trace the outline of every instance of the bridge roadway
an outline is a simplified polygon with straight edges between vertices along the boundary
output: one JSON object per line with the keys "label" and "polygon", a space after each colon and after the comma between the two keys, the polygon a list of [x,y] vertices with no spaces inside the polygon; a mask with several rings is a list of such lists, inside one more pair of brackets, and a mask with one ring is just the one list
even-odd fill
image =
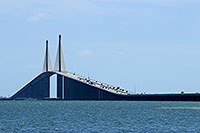
{"label": "bridge roadway", "polygon": [[[49,72],[44,72],[40,74],[32,80],[21,89],[14,94],[11,98],[12,99],[36,99],[40,100],[45,99],[49,100],[50,90],[50,80],[49,80],[52,75],[56,74],[60,77],[62,77],[63,76],[65,80],[63,80],[65,85],[63,89],[67,92],[62,92],[62,97],[64,94],[64,98],[57,97],[59,98],[57,99],[70,100],[114,100],[147,101],[200,101],[200,93],[186,93],[180,94],[182,93],[176,94],[136,94],[118,87],[116,87],[88,78],[69,72],[68,72],[47,71]],[[57,92],[59,87],[57,85]],[[60,84],[58,85],[64,84],[59,82]]]}
{"label": "bridge roadway", "polygon": [[59,44],[58,51],[56,59],[55,71],[51,71],[51,66],[49,53],[48,48],[48,39],[46,42],[46,51],[43,72],[36,77],[14,94],[10,99],[38,99],[36,100],[50,99],[50,77],[55,74],[57,75],[57,99],[64,100],[127,100],[150,101],[200,101],[200,93],[182,94],[136,94],[119,87],[117,87],[104,83],[69,72],[66,72],[63,54],[62,55],[61,40],[61,35],[59,35]]}
{"label": "bridge roadway", "polygon": [[[60,79],[58,84],[58,78],[57,81],[57,97],[62,99],[61,97],[70,93],[73,93],[66,97],[68,97],[72,96],[72,99],[74,99],[73,92],[76,96],[78,95],[82,95],[81,97],[84,98],[85,96],[82,96],[87,94],[87,92],[91,94],[92,98],[91,99],[97,99],[95,98],[101,99],[108,98],[112,97],[112,99],[116,99],[116,97],[123,96],[128,96],[135,95],[135,93],[125,90],[119,87],[112,86],[95,80],[78,75],[74,73],[68,72],[48,71],[49,72],[44,72],[40,74],[19,90],[10,98],[15,99],[39,99],[50,98],[50,78],[51,76],[56,74],[60,77],[64,77],[70,80],[67,80],[69,89],[70,92],[60,92],[60,94],[58,97],[58,91],[62,90],[62,86],[59,85],[63,84]],[[87,98],[85,99],[90,99],[90,95],[85,97]],[[74,88],[72,87],[75,85],[79,85]],[[93,96],[96,95],[100,95],[95,97],[93,97]],[[85,89],[84,83],[87,87]],[[84,91],[81,90],[83,89]]]}
{"label": "bridge roadway", "polygon": [[133,95],[136,94],[132,92],[119,87],[117,87],[104,83],[88,78],[78,75],[74,73],[68,72],[63,72],[53,71],[57,74],[59,74],[67,77],[81,82],[87,84],[91,86],[96,87],[103,90],[116,94],[127,95]]}

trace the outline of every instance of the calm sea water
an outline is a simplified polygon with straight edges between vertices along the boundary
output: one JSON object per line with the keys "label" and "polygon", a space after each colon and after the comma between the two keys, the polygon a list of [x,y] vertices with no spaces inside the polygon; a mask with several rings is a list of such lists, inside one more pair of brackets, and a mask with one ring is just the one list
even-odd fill
{"label": "calm sea water", "polygon": [[200,103],[196,102],[145,102],[123,101],[0,101],[0,132],[200,132]]}

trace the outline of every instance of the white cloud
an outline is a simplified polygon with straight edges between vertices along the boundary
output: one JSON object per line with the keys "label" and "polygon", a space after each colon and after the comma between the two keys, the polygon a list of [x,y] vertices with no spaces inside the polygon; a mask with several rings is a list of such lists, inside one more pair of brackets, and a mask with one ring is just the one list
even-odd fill
{"label": "white cloud", "polygon": [[79,57],[80,56],[90,56],[94,55],[93,51],[89,49],[85,49],[78,52]]}
{"label": "white cloud", "polygon": [[[27,20],[30,22],[37,22],[47,17],[44,13],[48,13],[52,19],[53,18],[70,18],[64,16],[70,16],[83,14],[90,15],[114,15],[112,16],[119,15],[127,15],[131,14],[148,15],[148,16],[154,14],[154,12],[150,9],[152,8],[141,8],[141,6],[126,6],[127,4],[132,3],[138,3],[153,4],[165,6],[175,6],[185,2],[188,3],[200,2],[200,0],[72,0],[38,0],[17,0],[19,1],[13,0],[0,0],[0,15],[6,16],[10,18],[14,16],[20,17],[24,17],[25,15],[25,20]],[[30,15],[37,12],[41,12],[43,13],[39,13],[32,16]],[[121,3],[119,4],[114,4],[116,3]],[[120,4],[122,3],[127,3],[125,4]],[[28,18],[26,17],[29,16]]]}
{"label": "white cloud", "polygon": [[44,13],[38,13],[37,15],[29,17],[28,20],[30,22],[37,22],[41,20],[42,19],[44,19],[48,16]]}
{"label": "white cloud", "polygon": [[113,55],[117,56],[121,56],[124,55],[124,52],[116,50],[116,51],[113,52]]}

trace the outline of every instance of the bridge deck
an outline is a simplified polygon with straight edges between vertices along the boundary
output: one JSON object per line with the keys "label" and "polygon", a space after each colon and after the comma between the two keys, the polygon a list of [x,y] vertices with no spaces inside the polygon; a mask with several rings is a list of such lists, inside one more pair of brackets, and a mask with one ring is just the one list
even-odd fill
{"label": "bridge deck", "polygon": [[88,78],[87,78],[83,76],[78,75],[74,73],[68,72],[57,72],[57,71],[55,72],[61,75],[66,76],[70,78],[74,79],[83,83],[96,87],[100,89],[108,91],[115,94],[128,95],[134,95],[136,94],[130,91],[128,91],[122,88],[113,86],[108,84],[104,83]]}

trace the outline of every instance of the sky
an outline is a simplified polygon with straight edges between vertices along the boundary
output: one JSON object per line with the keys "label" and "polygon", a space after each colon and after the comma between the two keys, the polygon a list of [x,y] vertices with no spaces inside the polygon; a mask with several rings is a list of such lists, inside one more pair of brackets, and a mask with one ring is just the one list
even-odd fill
{"label": "sky", "polygon": [[45,48],[45,42],[48,38],[52,66],[54,66],[56,53],[58,45],[58,35],[62,34],[62,45],[67,71],[73,72],[103,82],[116,86],[119,86],[133,92],[142,93],[163,93],[198,92],[200,91],[200,8],[200,0],[55,0],[0,0],[0,69],[1,73],[0,80],[0,96],[11,96],[42,71]]}

